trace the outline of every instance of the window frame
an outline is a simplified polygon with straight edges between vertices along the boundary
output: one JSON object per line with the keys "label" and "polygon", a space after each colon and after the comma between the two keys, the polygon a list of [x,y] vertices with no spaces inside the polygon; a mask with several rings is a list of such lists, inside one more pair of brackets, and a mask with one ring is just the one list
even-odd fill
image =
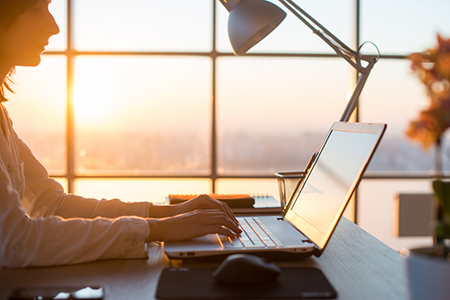
{"label": "window frame", "polygon": [[[80,179],[159,179],[177,179],[181,178],[198,179],[211,179],[211,192],[216,193],[216,180],[223,179],[275,179],[275,175],[221,175],[217,173],[218,163],[217,112],[217,89],[217,71],[216,66],[218,57],[233,56],[233,54],[216,51],[216,35],[217,9],[222,9],[217,0],[209,0],[213,2],[211,15],[213,20],[211,29],[212,41],[212,50],[208,52],[170,52],[96,51],[77,51],[74,46],[73,36],[74,24],[74,0],[67,0],[67,47],[65,51],[48,51],[43,55],[58,55],[66,57],[67,71],[66,112],[66,174],[53,176],[67,180],[67,192],[72,194],[75,190],[75,180]],[[212,60],[211,109],[211,119],[210,170],[209,174],[201,176],[178,174],[164,176],[154,175],[77,175],[75,165],[75,122],[73,96],[75,58],[79,56],[128,56],[197,56],[208,57]],[[378,172],[365,174],[363,180],[407,179],[412,180],[432,178],[432,174],[426,173],[415,174],[401,173],[395,174]],[[337,59],[342,60],[337,55],[316,53],[251,53],[246,56],[303,58],[307,57]],[[361,13],[361,0],[354,0],[354,23],[353,27],[354,45],[360,45]],[[407,59],[406,55],[398,55],[382,54],[380,59],[399,60]],[[358,194],[356,191],[353,212],[354,210],[353,221],[358,222],[357,208],[358,202]],[[354,115],[353,121],[360,121],[358,109]],[[356,83],[358,74],[355,70],[354,82]]]}

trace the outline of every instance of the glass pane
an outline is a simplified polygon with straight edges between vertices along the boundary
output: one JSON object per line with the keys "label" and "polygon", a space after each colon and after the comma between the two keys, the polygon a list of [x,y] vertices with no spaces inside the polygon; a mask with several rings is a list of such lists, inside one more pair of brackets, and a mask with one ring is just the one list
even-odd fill
{"label": "glass pane", "polygon": [[450,2],[446,0],[389,0],[373,1],[363,0],[361,4],[361,31],[362,41],[369,40],[377,44],[382,54],[408,54],[412,52],[421,52],[429,48],[435,44],[436,37],[436,33],[446,36],[450,35],[450,24],[448,21],[448,13],[450,10]]}
{"label": "glass pane", "polygon": [[347,94],[352,73],[347,63],[341,59],[305,59],[279,58],[230,57],[218,59],[218,104],[219,174],[260,174],[271,175],[275,172],[288,171],[302,171],[311,157],[318,149],[333,122],[339,120],[345,107]]}
{"label": "glass pane", "polygon": [[49,46],[47,47],[47,51],[63,51],[67,49],[67,0],[58,0],[52,2],[49,7],[50,11],[53,15],[60,29],[60,33],[57,35],[51,37],[50,40]]}
{"label": "glass pane", "polygon": [[13,78],[16,83],[12,87],[15,93],[6,95],[10,99],[5,105],[9,111],[14,122],[14,126],[19,135],[31,149],[34,154],[52,175],[61,175],[65,173],[66,167],[65,155],[66,155],[65,141],[66,123],[66,61],[64,57],[60,56],[43,56],[41,64],[35,68],[25,68],[19,67]]}
{"label": "glass pane", "polygon": [[247,194],[252,196],[265,195],[270,195],[279,200],[279,196],[278,185],[276,179],[218,179],[216,182],[216,192],[220,194]]}
{"label": "glass pane", "polygon": [[[418,172],[431,171],[433,152],[424,152],[420,145],[407,138],[405,134],[409,122],[417,118],[421,109],[425,108],[428,102],[424,89],[418,79],[412,74],[407,60],[380,60],[375,66],[368,80],[361,99],[360,119],[364,122],[378,122],[387,123],[388,127],[384,137],[369,167],[369,171],[393,171]],[[450,167],[448,159],[444,167],[449,171]],[[449,143],[443,143],[450,149]]]}
{"label": "glass pane", "polygon": [[398,237],[394,236],[394,215],[393,207],[395,195],[399,193],[431,193],[431,182],[428,180],[363,180],[358,190],[358,225],[392,248],[398,251],[404,248],[409,248],[421,246],[431,245],[432,241],[430,237]]}
{"label": "glass pane", "polygon": [[85,57],[77,58],[74,96],[76,120],[76,169],[78,174],[126,174],[130,175],[149,174],[206,174],[210,172],[211,82],[211,62],[210,58],[194,57],[138,57],[134,56],[110,57]]}
{"label": "glass pane", "polygon": [[124,201],[149,201],[155,203],[164,203],[166,198],[170,194],[196,194],[211,193],[211,189],[212,185],[210,179],[79,179],[75,181],[75,193],[82,196],[99,199],[103,198],[107,199],[118,198]]}
{"label": "glass pane", "polygon": [[[283,22],[271,33],[262,41],[250,50],[249,53],[268,52],[273,52],[278,53],[282,52],[295,53],[301,52],[308,53],[314,52],[325,53],[336,53],[328,45],[317,36],[315,36],[307,26],[278,1],[271,1],[286,12],[287,16]],[[320,1],[295,1],[298,5],[332,33],[347,45],[352,46],[354,12],[353,5],[354,1],[348,0],[324,0]],[[217,8],[217,49],[222,52],[232,52],[228,37],[228,12],[222,5],[218,3]]]}
{"label": "glass pane", "polygon": [[185,1],[181,0],[160,1],[154,0],[131,0],[127,1],[117,0],[74,0],[75,43],[78,50],[158,51],[210,51],[212,47],[212,0]]}

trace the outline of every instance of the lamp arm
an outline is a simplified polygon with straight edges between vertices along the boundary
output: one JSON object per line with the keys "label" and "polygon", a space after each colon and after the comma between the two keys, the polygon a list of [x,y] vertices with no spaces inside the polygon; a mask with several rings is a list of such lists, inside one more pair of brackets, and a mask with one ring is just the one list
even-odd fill
{"label": "lamp arm", "polygon": [[340,121],[343,122],[348,122],[350,119],[351,115],[357,106],[359,97],[366,82],[369,75],[371,69],[376,61],[369,64],[366,68],[367,73],[366,71],[365,73],[360,73],[357,82],[356,86],[349,100],[343,114],[342,115]]}
{"label": "lamp arm", "polygon": [[[313,33],[320,37],[324,41],[335,51],[337,55],[345,59],[353,68],[359,72],[359,75],[355,89],[342,116],[340,121],[345,122],[349,121],[350,117],[356,106],[360,95],[372,68],[379,58],[379,52],[377,56],[365,55],[361,55],[359,51],[361,47],[356,51],[353,50],[346,45],[311,16],[302,9],[294,2],[291,0],[278,0],[299,19],[313,31]],[[365,62],[365,67],[360,63]]]}
{"label": "lamp arm", "polygon": [[[316,20],[294,2],[291,0],[278,0],[299,19],[313,31],[313,33],[317,35],[336,51],[336,53],[346,59],[351,58],[358,56],[357,53],[347,46],[328,30]],[[352,65],[353,65],[353,61],[349,61]],[[316,25],[320,30],[315,27]]]}

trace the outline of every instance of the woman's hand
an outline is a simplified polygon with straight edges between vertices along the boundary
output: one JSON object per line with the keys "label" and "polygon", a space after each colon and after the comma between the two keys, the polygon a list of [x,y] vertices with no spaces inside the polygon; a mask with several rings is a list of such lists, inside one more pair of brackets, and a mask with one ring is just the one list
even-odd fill
{"label": "woman's hand", "polygon": [[199,196],[190,200],[172,206],[174,207],[175,214],[180,214],[185,213],[199,209],[216,209],[222,211],[237,222],[231,209],[226,203],[222,201],[216,200],[207,195],[199,195]]}
{"label": "woman's hand", "polygon": [[[234,217],[232,218],[226,213],[217,209],[196,209],[196,210],[170,217],[157,219],[147,219],[150,229],[150,233],[145,242],[156,241],[177,241],[189,239],[207,234],[216,233],[233,238],[241,232]],[[201,204],[201,199],[197,201]]]}
{"label": "woman's hand", "polygon": [[228,205],[222,201],[216,200],[212,198],[207,195],[201,195],[197,197],[185,202],[173,205],[152,205],[150,208],[150,217],[160,218],[174,216],[179,214],[183,214],[189,212],[199,209],[216,209],[223,212],[231,218],[235,220],[234,215]]}

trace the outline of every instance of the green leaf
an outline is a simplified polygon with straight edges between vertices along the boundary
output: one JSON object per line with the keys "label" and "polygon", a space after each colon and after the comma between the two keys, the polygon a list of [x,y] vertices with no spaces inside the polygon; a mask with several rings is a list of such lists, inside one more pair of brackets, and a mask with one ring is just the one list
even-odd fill
{"label": "green leaf", "polygon": [[450,216],[450,181],[433,180],[433,188],[435,195],[436,200],[437,200],[439,205],[443,211],[445,215]]}
{"label": "green leaf", "polygon": [[440,221],[441,222],[436,222],[434,226],[434,231],[436,235],[437,238],[443,240],[441,239],[446,239],[450,238],[450,225],[447,223]]}

